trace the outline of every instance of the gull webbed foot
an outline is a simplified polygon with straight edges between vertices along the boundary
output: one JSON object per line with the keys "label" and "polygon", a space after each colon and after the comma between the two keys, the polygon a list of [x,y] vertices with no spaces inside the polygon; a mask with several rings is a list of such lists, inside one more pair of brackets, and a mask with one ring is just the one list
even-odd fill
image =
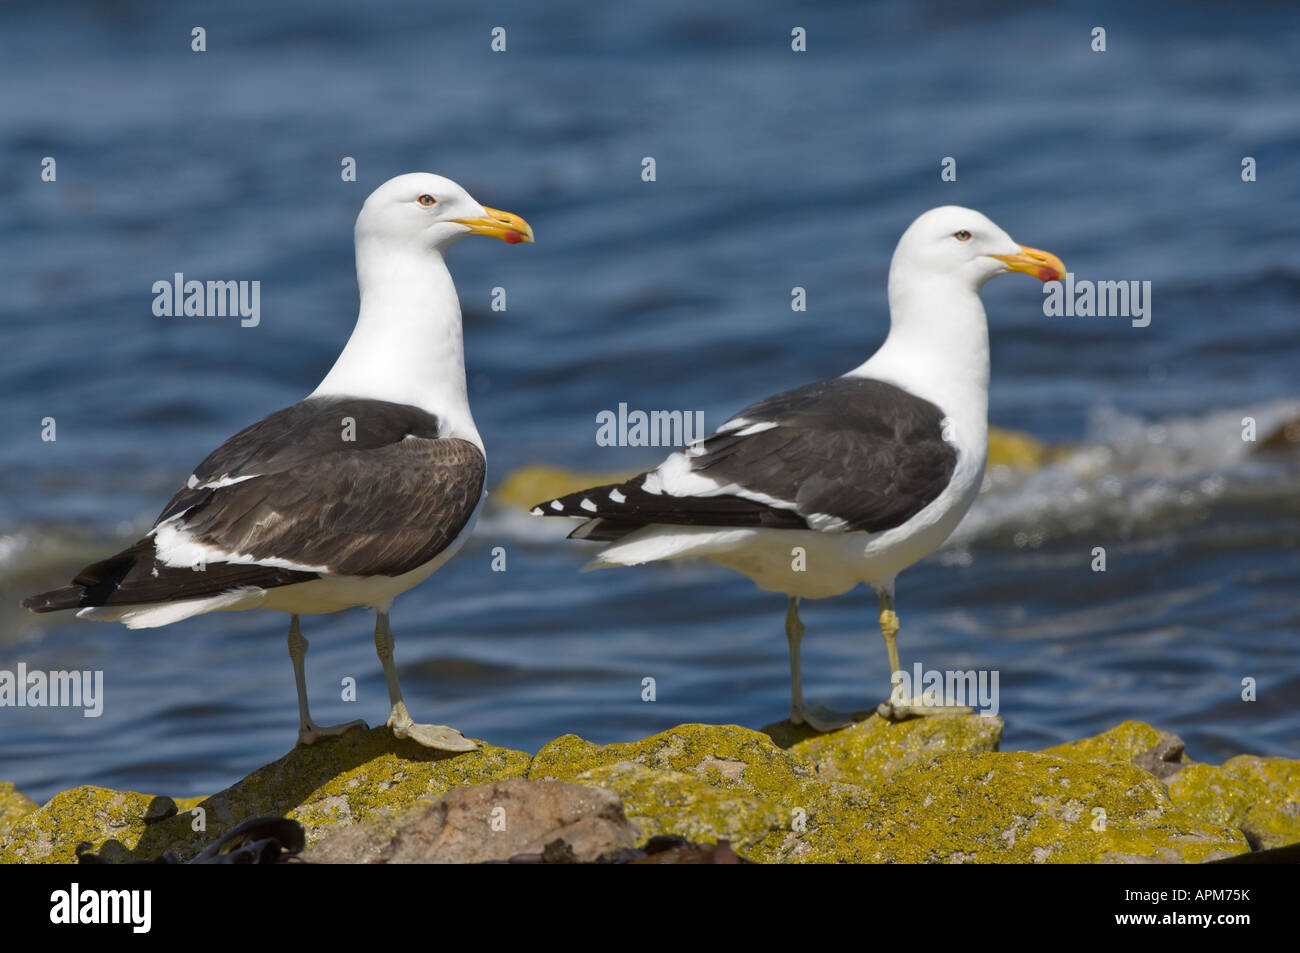
{"label": "gull webbed foot", "polygon": [[480,748],[476,742],[466,738],[456,729],[446,726],[423,724],[418,724],[413,721],[404,704],[400,702],[394,706],[387,723],[397,738],[413,740],[425,747],[438,750],[457,752],[471,751]]}

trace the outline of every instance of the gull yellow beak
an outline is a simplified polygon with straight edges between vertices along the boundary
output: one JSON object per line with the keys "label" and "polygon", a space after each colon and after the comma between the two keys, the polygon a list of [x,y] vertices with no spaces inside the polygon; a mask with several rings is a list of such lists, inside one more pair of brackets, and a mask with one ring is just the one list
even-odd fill
{"label": "gull yellow beak", "polygon": [[1030,274],[1045,282],[1055,281],[1063,279],[1066,273],[1065,266],[1058,257],[1049,252],[1025,246],[1020,246],[1020,253],[1009,255],[994,255],[988,256],[1006,263],[1008,270]]}
{"label": "gull yellow beak", "polygon": [[469,227],[472,234],[484,235],[497,238],[509,243],[534,242],[533,230],[524,219],[511,213],[487,207],[483,207],[487,217],[459,219],[451,221]]}

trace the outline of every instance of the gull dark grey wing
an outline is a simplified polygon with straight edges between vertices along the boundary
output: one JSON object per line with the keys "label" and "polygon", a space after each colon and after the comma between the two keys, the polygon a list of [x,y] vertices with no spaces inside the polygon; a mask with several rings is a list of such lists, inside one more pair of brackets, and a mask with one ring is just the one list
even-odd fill
{"label": "gull dark grey wing", "polygon": [[883,381],[840,377],[788,391],[751,405],[688,453],[689,468],[719,488],[735,487],[734,492],[680,496],[653,492],[657,479],[652,471],[624,483],[593,488],[538,505],[538,514],[588,517],[593,520],[574,533],[584,538],[615,539],[646,524],[745,526],[878,532],[901,525],[939,496],[951,478],[957,459],[956,449],[943,438],[943,413],[933,404]]}
{"label": "gull dark grey wing", "polygon": [[164,508],[157,521],[161,522],[201,499],[204,486],[217,481],[282,472],[342,450],[363,451],[389,445],[409,436],[436,438],[439,433],[439,420],[433,415],[410,405],[370,399],[329,397],[311,398],[272,413],[231,437],[208,455],[195,469],[187,488],[179,492]]}
{"label": "gull dark grey wing", "polygon": [[[437,438],[437,419],[417,408],[375,400],[309,400],[271,415],[228,440],[202,463],[188,485],[164,508],[153,533],[128,549],[81,571],[71,585],[23,600],[24,607],[40,611],[89,606],[141,604],[203,598],[243,587],[273,588],[332,575],[401,575],[430,561],[464,529],[481,497],[485,473],[485,458],[475,445],[457,438]],[[200,570],[163,563],[157,551],[158,531],[181,533],[186,541],[212,548]]]}
{"label": "gull dark grey wing", "polygon": [[212,497],[194,506],[182,517],[186,532],[197,542],[259,560],[282,559],[322,568],[332,575],[401,575],[435,558],[465,527],[481,496],[485,473],[485,458],[475,445],[463,440],[408,436],[388,445],[357,452],[336,449],[313,462],[212,490]]}

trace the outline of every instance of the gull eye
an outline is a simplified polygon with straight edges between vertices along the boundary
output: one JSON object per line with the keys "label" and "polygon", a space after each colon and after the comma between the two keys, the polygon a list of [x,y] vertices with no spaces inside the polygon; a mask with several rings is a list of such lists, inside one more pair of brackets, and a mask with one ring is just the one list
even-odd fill
{"label": "gull eye", "polygon": [[955,232],[953,237],[962,242],[969,241],[972,236],[970,232],[964,229]]}
{"label": "gull eye", "polygon": [[437,200],[431,195],[426,193],[420,195],[417,200],[420,205],[426,207],[430,207],[436,204]]}

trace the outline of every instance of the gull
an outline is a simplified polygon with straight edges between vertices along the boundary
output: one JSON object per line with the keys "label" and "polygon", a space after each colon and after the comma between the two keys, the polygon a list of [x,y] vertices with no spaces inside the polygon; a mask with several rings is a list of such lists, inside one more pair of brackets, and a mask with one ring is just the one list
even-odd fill
{"label": "gull", "polygon": [[516,215],[483,206],[452,180],[429,173],[409,173],[386,181],[367,198],[357,218],[354,235],[360,306],[355,328],[335,364],[311,395],[241,430],[206,457],[167,504],[149,532],[129,548],[83,569],[70,584],[23,600],[22,606],[39,613],[76,608],[78,617],[142,628],[165,626],[206,612],[266,608],[290,614],[288,646],[294,669],[300,716],[299,743],[309,744],[366,724],[361,720],[322,728],[312,720],[308,706],[301,616],[366,606],[376,613],[374,638],[390,697],[389,725],[395,735],[434,749],[465,752],[478,746],[452,727],[414,723],[404,702],[398,680],[389,612],[395,597],[422,582],[450,559],[470,535],[484,494],[485,452],[468,403],[459,300],[443,255],[466,235],[485,235],[510,243],[533,242],[532,228]]}
{"label": "gull", "polygon": [[879,625],[888,651],[892,691],[877,711],[890,719],[963,710],[902,697],[894,594],[897,575],[939,547],[963,518],[979,492],[986,461],[989,370],[989,330],[979,291],[986,281],[1004,272],[1024,272],[1047,282],[1062,279],[1066,270],[1056,255],[1020,245],[981,212],[946,205],[921,214],[904,232],[891,259],[888,282],[890,332],[873,356],[843,375],[773,395],[738,412],[710,435],[671,454],[658,467],[624,482],[597,486],[538,504],[533,515],[583,518],[570,537],[610,543],[584,568],[597,569],[693,556],[705,557],[748,576],[759,588],[788,596],[785,624],[790,656],[791,721],[825,731],[847,724],[847,717],[805,706],[799,650],[805,630],[798,613],[799,599],[833,597],[866,583],[879,593]]}

